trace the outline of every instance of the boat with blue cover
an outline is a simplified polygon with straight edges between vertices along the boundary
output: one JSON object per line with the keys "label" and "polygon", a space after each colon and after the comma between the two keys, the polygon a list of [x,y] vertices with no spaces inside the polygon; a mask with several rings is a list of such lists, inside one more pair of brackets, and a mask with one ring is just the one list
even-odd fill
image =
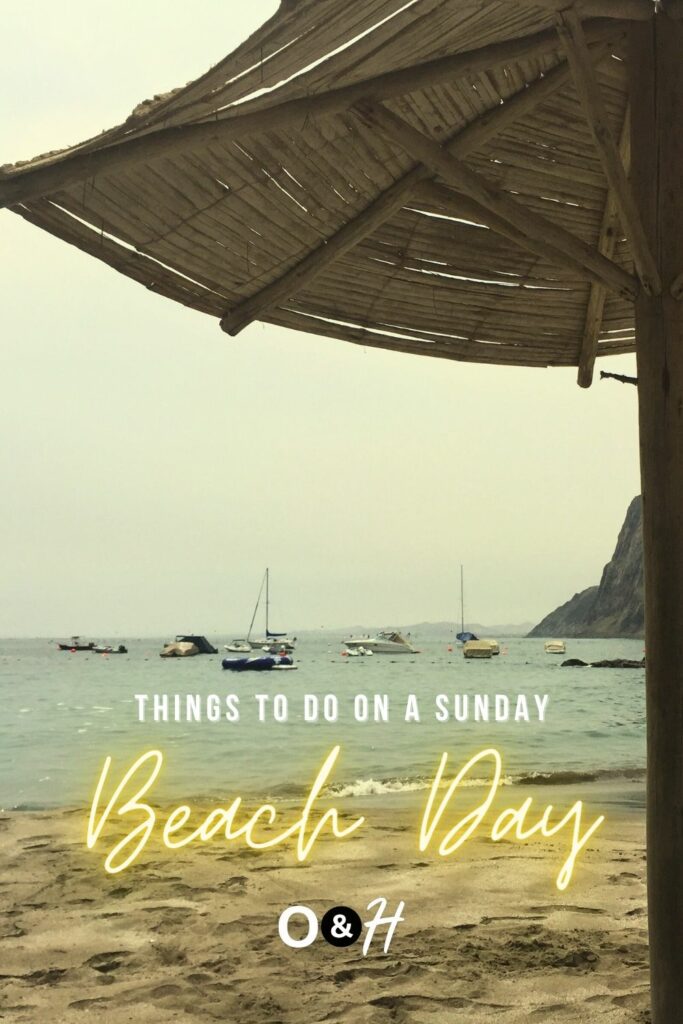
{"label": "boat with blue cover", "polygon": [[251,671],[294,670],[298,667],[293,664],[293,660],[289,655],[275,656],[267,655],[262,657],[246,658],[223,659],[222,664],[222,669],[236,672]]}

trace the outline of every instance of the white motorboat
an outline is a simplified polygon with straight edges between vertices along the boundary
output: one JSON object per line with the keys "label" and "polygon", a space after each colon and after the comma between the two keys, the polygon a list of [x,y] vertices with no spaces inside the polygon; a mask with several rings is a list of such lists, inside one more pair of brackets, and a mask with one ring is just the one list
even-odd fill
{"label": "white motorboat", "polygon": [[252,651],[252,647],[250,643],[243,639],[235,639],[229,644],[224,645],[224,649],[233,653],[249,653]]}
{"label": "white motorboat", "polygon": [[544,647],[545,653],[562,655],[566,653],[566,643],[562,640],[550,640],[545,642]]}
{"label": "white motorboat", "polygon": [[273,642],[272,635],[270,640],[264,639],[261,641],[252,641],[252,645],[257,646],[271,654],[276,655],[283,653],[292,653],[295,649],[297,638],[295,637],[291,638],[284,636]]}
{"label": "white motorboat", "polygon": [[363,648],[366,654],[414,654],[418,653],[411,643],[397,631],[391,630],[378,632],[374,637],[350,637],[343,641],[349,652]]}

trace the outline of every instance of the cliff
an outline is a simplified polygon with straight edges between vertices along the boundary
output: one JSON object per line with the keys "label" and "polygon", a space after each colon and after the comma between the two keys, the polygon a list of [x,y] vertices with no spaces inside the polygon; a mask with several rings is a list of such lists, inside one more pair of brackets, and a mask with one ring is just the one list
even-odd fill
{"label": "cliff", "polygon": [[550,636],[599,638],[614,637],[642,637],[644,632],[642,529],[641,500],[638,495],[630,504],[611,559],[605,567],[599,584],[582,591],[544,618],[528,635],[534,637],[546,637]]}

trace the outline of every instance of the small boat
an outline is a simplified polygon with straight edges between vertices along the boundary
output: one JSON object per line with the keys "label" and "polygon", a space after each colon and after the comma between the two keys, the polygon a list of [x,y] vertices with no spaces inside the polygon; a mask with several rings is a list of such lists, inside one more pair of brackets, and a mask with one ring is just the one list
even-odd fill
{"label": "small boat", "polygon": [[343,641],[349,652],[363,648],[366,653],[377,654],[414,654],[418,653],[411,643],[397,631],[392,630],[378,632],[375,637],[349,637]]}
{"label": "small boat", "polygon": [[548,654],[557,654],[562,655],[566,653],[566,643],[562,640],[547,640],[544,645],[544,651]]}
{"label": "small boat", "polygon": [[466,642],[463,647],[463,656],[467,659],[491,658],[493,655],[493,649],[490,642],[486,640],[471,640]]}
{"label": "small boat", "polygon": [[252,647],[250,643],[243,639],[235,639],[229,644],[224,645],[224,649],[232,653],[249,653],[252,651]]}
{"label": "small boat", "polygon": [[197,649],[197,653],[202,654],[217,654],[218,650],[203,636],[199,635],[177,635],[175,639],[175,643],[189,643],[194,645]]}
{"label": "small boat", "polygon": [[190,657],[198,655],[200,652],[195,644],[191,642],[179,641],[166,643],[163,649],[160,653],[160,657],[165,658]]}
{"label": "small boat", "polygon": [[262,650],[266,651],[271,654],[290,653],[294,651],[296,646],[297,637],[290,638],[286,635],[276,641],[272,640],[263,642],[257,641],[260,645]]}
{"label": "small boat", "polygon": [[76,652],[77,651],[95,651],[96,646],[94,642],[84,643],[79,636],[73,636],[69,642],[58,643],[58,649],[64,651]]}
{"label": "small boat", "polygon": [[257,657],[251,658],[223,659],[222,664],[222,669],[236,672],[251,671],[292,670],[296,670],[298,666],[294,665],[291,657],[286,655],[277,657],[269,656]]}
{"label": "small boat", "polygon": [[98,654],[127,654],[128,651],[124,644],[120,644],[115,648],[109,645],[99,645],[94,647],[94,652]]}

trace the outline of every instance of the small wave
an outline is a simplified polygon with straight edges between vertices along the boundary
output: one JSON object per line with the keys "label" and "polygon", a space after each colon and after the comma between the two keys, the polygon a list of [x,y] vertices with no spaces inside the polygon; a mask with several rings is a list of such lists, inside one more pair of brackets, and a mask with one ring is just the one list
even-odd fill
{"label": "small wave", "polygon": [[338,784],[328,788],[326,795],[340,798],[360,796],[372,796],[388,793],[423,791],[430,786],[430,781],[417,779],[411,780],[390,779],[384,780],[371,779],[359,779],[349,784]]}
{"label": "small wave", "polygon": [[588,772],[569,770],[561,770],[550,772],[532,772],[515,778],[514,782],[518,785],[559,785],[578,784],[623,779],[640,780],[644,778],[646,773],[644,768],[605,769]]}
{"label": "small wave", "polygon": [[[432,787],[434,782],[433,777],[416,777],[416,778],[358,779],[351,783],[338,783],[327,788],[324,796],[340,798],[373,796],[391,793],[399,793],[423,791]],[[474,778],[464,780],[459,784],[459,788],[478,788],[491,786],[491,778]],[[512,784],[512,779],[508,777],[502,777],[498,785],[506,786]],[[449,778],[442,781],[440,788],[445,788],[453,781]]]}

